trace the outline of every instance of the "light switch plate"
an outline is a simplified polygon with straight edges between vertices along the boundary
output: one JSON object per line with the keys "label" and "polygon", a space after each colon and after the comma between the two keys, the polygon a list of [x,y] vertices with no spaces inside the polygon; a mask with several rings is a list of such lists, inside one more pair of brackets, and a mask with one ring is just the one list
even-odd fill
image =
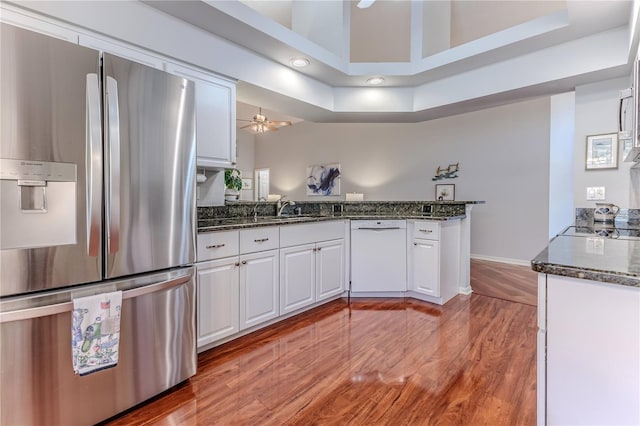
{"label": "light switch plate", "polygon": [[605,187],[587,187],[586,194],[586,199],[592,201],[605,200]]}

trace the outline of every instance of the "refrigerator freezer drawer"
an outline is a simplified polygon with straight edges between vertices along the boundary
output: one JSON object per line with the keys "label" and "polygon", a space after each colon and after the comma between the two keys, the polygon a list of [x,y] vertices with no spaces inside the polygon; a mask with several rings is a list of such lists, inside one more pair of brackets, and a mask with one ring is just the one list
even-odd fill
{"label": "refrigerator freezer drawer", "polygon": [[[72,368],[71,347],[71,322],[73,305],[69,298],[70,291],[41,296],[52,303],[42,306],[34,305],[27,299],[21,309],[6,309],[20,306],[21,300],[3,303],[0,319],[0,361],[3,389],[8,390],[0,393],[0,424],[51,424],[80,425],[93,424],[117,414],[185,380],[196,373],[194,295],[193,267],[179,271],[136,278],[137,282],[151,280],[156,282],[123,291],[119,360],[118,366],[83,376],[75,375]],[[95,294],[125,287],[127,280],[74,289],[73,295]],[[164,275],[166,279],[156,280]]]}

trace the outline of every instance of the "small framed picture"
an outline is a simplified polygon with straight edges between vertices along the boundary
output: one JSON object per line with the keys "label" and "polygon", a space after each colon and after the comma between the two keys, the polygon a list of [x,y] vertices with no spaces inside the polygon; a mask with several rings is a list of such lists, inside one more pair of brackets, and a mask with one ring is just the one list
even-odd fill
{"label": "small framed picture", "polygon": [[252,179],[250,178],[242,178],[242,189],[245,190],[251,190],[253,186],[252,185]]}
{"label": "small framed picture", "polygon": [[435,184],[435,199],[438,201],[455,201],[455,184]]}
{"label": "small framed picture", "polygon": [[586,145],[586,159],[585,170],[618,169],[618,134],[616,133],[596,135],[587,136]]}

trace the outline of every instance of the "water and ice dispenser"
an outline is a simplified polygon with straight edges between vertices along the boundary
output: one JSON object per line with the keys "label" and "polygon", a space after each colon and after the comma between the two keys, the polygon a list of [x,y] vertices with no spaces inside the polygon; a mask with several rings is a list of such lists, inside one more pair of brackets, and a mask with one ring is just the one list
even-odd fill
{"label": "water and ice dispenser", "polygon": [[77,168],[76,164],[10,159],[0,159],[0,249],[24,249],[73,244],[77,244],[77,210],[76,206],[77,176]]}

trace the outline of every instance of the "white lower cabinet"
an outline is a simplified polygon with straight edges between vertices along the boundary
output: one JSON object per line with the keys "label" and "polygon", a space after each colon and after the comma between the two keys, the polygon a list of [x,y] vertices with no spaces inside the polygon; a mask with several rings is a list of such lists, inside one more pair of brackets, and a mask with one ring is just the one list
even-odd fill
{"label": "white lower cabinet", "polygon": [[[546,373],[546,383],[537,384],[544,387],[538,395],[538,424],[555,425],[640,425],[640,288],[546,274],[546,302],[538,306],[539,316],[546,319],[546,324],[539,324],[538,355],[538,369]],[[545,285],[544,281],[540,279],[541,287]]]}
{"label": "white lower cabinet", "polygon": [[439,241],[421,240],[417,239],[413,241],[413,245],[410,249],[411,254],[409,276],[410,289],[416,292],[436,297],[440,296],[439,264],[440,254]]}
{"label": "white lower cabinet", "polygon": [[[198,259],[202,261],[197,264],[197,311],[198,349],[205,349],[231,339],[245,330],[255,330],[262,324],[269,324],[280,316],[341,294],[345,288],[346,275],[345,226],[344,220],[319,224],[291,225],[280,227],[262,227],[236,231],[224,231],[198,234]],[[281,233],[283,234],[285,247],[281,248]]]}
{"label": "white lower cabinet", "polygon": [[289,313],[311,304],[315,302],[315,244],[308,244],[304,245],[280,249],[280,314]]}
{"label": "white lower cabinet", "polygon": [[281,249],[280,254],[281,275],[280,273],[281,314],[289,313],[322,300],[341,294],[345,287],[345,248],[344,239],[309,244]]}
{"label": "white lower cabinet", "polygon": [[239,276],[238,271],[239,267],[238,258],[234,257],[204,262],[198,265],[197,272],[197,279],[198,321],[197,326],[198,334],[197,343],[199,347],[239,332]]}
{"label": "white lower cabinet", "polygon": [[279,310],[278,250],[260,252],[205,262],[198,265],[197,291],[198,309],[198,348],[229,336],[278,316]]}
{"label": "white lower cabinet", "polygon": [[240,330],[246,329],[276,317],[279,315],[279,287],[278,264],[279,266],[278,250],[270,250],[270,251],[254,253],[249,255],[240,256],[240,292],[239,296],[240,304]]}
{"label": "white lower cabinet", "polygon": [[280,315],[287,314],[342,293],[345,288],[346,266],[345,243],[346,228],[347,224],[343,221],[332,221],[328,222],[282,226],[280,232]]}
{"label": "white lower cabinet", "polygon": [[316,280],[316,301],[320,301],[343,293],[345,289],[345,243],[343,239],[338,240],[329,241],[316,244],[316,254],[315,258]]}
{"label": "white lower cabinet", "polygon": [[460,277],[460,221],[434,221],[410,220],[407,229],[410,243],[408,249],[408,274],[409,290],[417,295],[424,295],[424,300],[435,303],[444,304],[458,293]]}

